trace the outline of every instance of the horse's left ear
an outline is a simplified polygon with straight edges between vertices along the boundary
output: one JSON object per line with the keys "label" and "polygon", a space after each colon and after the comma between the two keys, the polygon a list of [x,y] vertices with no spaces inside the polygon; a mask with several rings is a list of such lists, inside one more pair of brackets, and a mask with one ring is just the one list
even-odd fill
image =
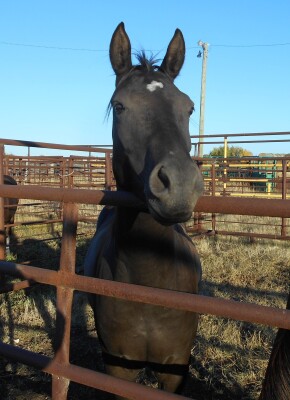
{"label": "horse's left ear", "polygon": [[176,29],[175,33],[168,46],[166,54],[162,63],[160,67],[163,70],[174,80],[179,73],[181,69],[184,62],[185,56],[185,44],[182,32],[178,29]]}
{"label": "horse's left ear", "polygon": [[113,69],[116,74],[117,83],[120,78],[125,74],[129,72],[132,67],[131,52],[131,46],[129,38],[125,30],[124,24],[122,21],[117,27],[113,34],[110,45],[110,58],[111,64]]}

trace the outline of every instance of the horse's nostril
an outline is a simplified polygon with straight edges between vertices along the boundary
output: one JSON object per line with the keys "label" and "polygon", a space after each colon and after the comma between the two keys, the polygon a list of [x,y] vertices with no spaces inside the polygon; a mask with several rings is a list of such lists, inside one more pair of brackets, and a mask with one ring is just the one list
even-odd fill
{"label": "horse's nostril", "polygon": [[158,173],[158,177],[159,179],[162,183],[164,187],[164,189],[169,189],[170,187],[170,181],[167,174],[166,173],[165,168],[163,166],[159,169]]}
{"label": "horse's nostril", "polygon": [[170,187],[170,179],[167,172],[165,167],[161,164],[162,165],[157,165],[153,170],[150,176],[149,181],[149,185],[151,193],[155,196],[159,198],[169,191]]}

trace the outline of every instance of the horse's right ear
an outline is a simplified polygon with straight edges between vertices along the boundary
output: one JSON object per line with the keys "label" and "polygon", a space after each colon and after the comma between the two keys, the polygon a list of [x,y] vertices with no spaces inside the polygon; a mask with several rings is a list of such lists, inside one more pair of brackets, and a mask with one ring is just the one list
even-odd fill
{"label": "horse's right ear", "polygon": [[129,38],[125,30],[124,24],[122,21],[117,27],[113,34],[110,45],[110,59],[112,67],[116,74],[116,78],[117,84],[121,77],[125,74],[129,72],[132,67],[131,52],[131,46]]}

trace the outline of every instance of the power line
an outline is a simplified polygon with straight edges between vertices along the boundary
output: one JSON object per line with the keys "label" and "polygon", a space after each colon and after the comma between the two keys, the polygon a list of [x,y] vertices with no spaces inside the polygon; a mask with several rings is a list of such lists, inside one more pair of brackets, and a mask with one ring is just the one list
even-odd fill
{"label": "power line", "polygon": [[74,51],[93,52],[108,52],[108,50],[97,49],[85,48],[64,47],[56,46],[39,45],[33,44],[20,43],[16,42],[12,42],[0,41],[0,44],[11,46],[28,47],[37,48],[48,49],[59,50]]}
{"label": "power line", "polygon": [[[2,45],[24,47],[39,48],[53,50],[67,51],[90,52],[108,52],[108,50],[103,49],[83,48],[67,47],[55,46],[41,45],[24,43],[16,42],[0,41],[1,46]],[[270,47],[289,46],[290,42],[286,42],[282,43],[262,44],[248,44],[244,45],[228,44],[212,44],[209,46],[213,47],[236,48],[245,48],[266,47]],[[187,49],[198,49],[200,46],[190,46],[192,47],[187,47]],[[158,51],[156,50],[146,50],[149,51]]]}

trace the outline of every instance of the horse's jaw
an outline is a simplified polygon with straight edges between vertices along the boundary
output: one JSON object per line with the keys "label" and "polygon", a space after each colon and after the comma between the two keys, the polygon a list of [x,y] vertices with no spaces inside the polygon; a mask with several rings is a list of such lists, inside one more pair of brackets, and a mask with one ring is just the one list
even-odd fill
{"label": "horse's jaw", "polygon": [[170,209],[165,210],[160,203],[158,199],[153,198],[148,200],[147,205],[148,203],[148,210],[152,217],[158,222],[163,225],[172,225],[178,223],[182,223],[187,221],[192,217],[193,208],[184,209],[184,208],[179,211],[176,210],[174,211]]}

